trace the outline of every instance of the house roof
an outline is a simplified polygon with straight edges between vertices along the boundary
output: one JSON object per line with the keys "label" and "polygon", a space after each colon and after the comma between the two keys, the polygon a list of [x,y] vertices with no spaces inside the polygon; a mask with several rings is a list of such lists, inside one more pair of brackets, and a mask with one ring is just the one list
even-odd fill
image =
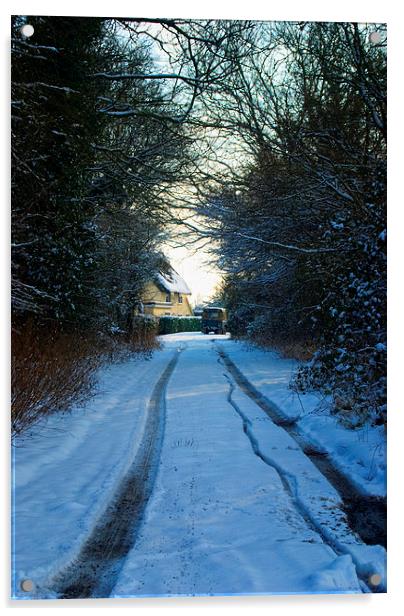
{"label": "house roof", "polygon": [[164,273],[159,272],[156,276],[156,280],[157,284],[167,291],[172,292],[177,292],[183,294],[189,295],[192,293],[188,286],[182,277],[172,268],[169,273]]}

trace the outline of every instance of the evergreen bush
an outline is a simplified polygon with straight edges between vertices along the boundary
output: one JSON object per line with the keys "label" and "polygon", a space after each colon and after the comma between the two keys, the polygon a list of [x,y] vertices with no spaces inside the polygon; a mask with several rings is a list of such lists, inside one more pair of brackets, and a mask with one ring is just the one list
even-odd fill
{"label": "evergreen bush", "polygon": [[164,316],[159,319],[159,334],[168,334],[182,332],[201,331],[201,317],[196,317],[192,316],[188,317],[172,316]]}

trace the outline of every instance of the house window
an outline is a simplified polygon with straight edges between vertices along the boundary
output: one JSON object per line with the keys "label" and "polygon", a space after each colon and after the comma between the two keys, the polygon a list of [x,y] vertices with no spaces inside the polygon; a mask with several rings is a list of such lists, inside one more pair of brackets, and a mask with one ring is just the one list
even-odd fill
{"label": "house window", "polygon": [[181,294],[179,292],[178,297],[178,303],[181,303],[179,304],[183,303],[183,298]]}
{"label": "house window", "polygon": [[171,294],[172,293],[168,292],[166,294],[166,300],[165,298],[166,303],[170,303],[171,301]]}

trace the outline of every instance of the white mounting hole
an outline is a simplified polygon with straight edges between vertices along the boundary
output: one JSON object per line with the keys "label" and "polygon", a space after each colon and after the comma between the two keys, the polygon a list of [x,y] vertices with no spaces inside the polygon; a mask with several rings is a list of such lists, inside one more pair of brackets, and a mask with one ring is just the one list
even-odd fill
{"label": "white mounting hole", "polygon": [[382,578],[380,574],[375,573],[370,576],[369,581],[372,586],[377,586],[381,584]]}
{"label": "white mounting hole", "polygon": [[34,27],[30,24],[25,24],[25,25],[21,27],[21,33],[24,38],[30,38],[34,33]]}
{"label": "white mounting hole", "polygon": [[369,39],[372,44],[377,44],[381,42],[381,36],[379,32],[375,31],[369,35]]}
{"label": "white mounting hole", "polygon": [[30,579],[25,579],[21,581],[21,589],[25,592],[31,592],[34,588],[34,584],[32,580]]}

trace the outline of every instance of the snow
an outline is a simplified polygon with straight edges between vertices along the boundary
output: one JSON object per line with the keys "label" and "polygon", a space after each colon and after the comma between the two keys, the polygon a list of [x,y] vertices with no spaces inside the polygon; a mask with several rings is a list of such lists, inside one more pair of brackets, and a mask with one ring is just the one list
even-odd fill
{"label": "snow", "polygon": [[20,581],[25,578],[34,579],[38,594],[52,597],[52,575],[74,559],[115,491],[117,482],[125,473],[134,457],[142,436],[149,393],[165,367],[172,351],[155,353],[152,360],[133,360],[101,370],[99,376],[100,382],[98,394],[83,408],[74,408],[70,413],[53,415],[22,438],[17,438],[13,452],[13,561],[13,597],[27,597],[19,588]]}
{"label": "snow", "polygon": [[386,440],[384,428],[381,426],[370,428],[366,426],[355,431],[349,430],[338,424],[335,418],[326,414],[318,416],[309,414],[300,420],[299,424],[312,443],[316,444],[325,450],[332,459],[336,467],[347,477],[359,492],[369,496],[386,497]]}
{"label": "snow", "polygon": [[308,580],[310,584],[327,592],[327,589],[333,586],[337,588],[343,588],[348,583],[353,574],[353,566],[351,558],[347,555],[344,555],[337,558],[331,565],[313,573]]}
{"label": "snow", "polygon": [[298,418],[298,426],[302,433],[306,435],[313,444],[326,451],[335,464],[351,481],[361,493],[371,496],[386,497],[386,435],[382,426],[372,428],[368,426],[355,430],[348,429],[339,423],[336,417],[330,414],[326,399],[313,393],[297,394],[288,387],[292,375],[299,365],[295,360],[280,358],[278,354],[272,351],[265,351],[233,341],[227,341],[225,348],[226,353],[254,387],[266,397],[276,404],[283,414],[291,418]]}
{"label": "snow", "polygon": [[[361,593],[364,579],[376,573],[382,575],[381,589],[385,588],[385,551],[379,546],[364,546],[348,527],[340,509],[340,496],[282,427],[276,426],[234,383],[216,351],[220,345],[261,393],[275,402],[290,417],[301,416],[300,423],[312,439],[331,449],[332,438],[338,438],[332,452],[362,484],[362,477],[355,467],[355,459],[367,460],[365,452],[374,436],[373,430],[354,447],[348,431],[336,426],[334,419],[309,413],[318,400],[314,395],[301,397],[302,405],[286,386],[295,363],[270,353],[249,349],[225,336],[188,332],[163,336],[164,349],[154,353],[152,359],[131,360],[100,370],[98,394],[85,406],[65,414],[52,416],[23,437],[17,438],[13,452],[13,597],[18,598],[55,598],[53,581],[59,571],[73,561],[99,520],[136,455],[143,436],[148,402],[154,387],[173,355],[183,349],[166,391],[166,415],[161,456],[154,487],[132,550],[125,556],[111,596],[300,593]],[[379,470],[367,485],[372,494],[383,483]],[[32,579],[36,587],[30,594],[20,590],[21,579]],[[380,470],[379,454],[374,456],[374,468]]]}
{"label": "snow", "polygon": [[156,276],[158,283],[166,290],[170,292],[176,292],[186,294],[191,294],[191,291],[186,283],[182,277],[173,269],[171,269],[169,274],[165,274],[159,273]]}

